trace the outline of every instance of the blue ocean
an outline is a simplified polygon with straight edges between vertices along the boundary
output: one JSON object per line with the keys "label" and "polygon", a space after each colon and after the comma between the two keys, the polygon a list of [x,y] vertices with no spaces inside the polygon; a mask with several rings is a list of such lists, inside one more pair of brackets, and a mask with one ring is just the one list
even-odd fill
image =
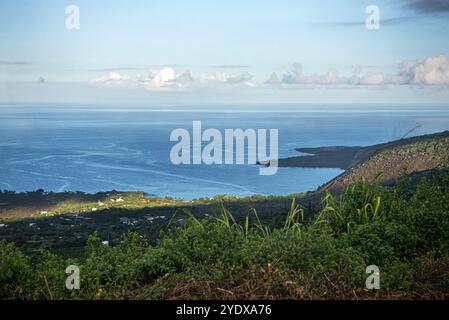
{"label": "blue ocean", "polygon": [[91,193],[110,190],[131,191],[143,191],[150,195],[189,199],[226,194],[246,196],[255,194],[268,195],[283,195],[312,190],[341,173],[339,168],[280,168],[274,176],[260,176],[258,165],[173,165],[170,160],[170,150],[175,143],[170,141],[170,132],[177,128],[192,129],[192,121],[202,121],[203,128],[230,129],[279,129],[279,156],[284,157],[300,155],[294,148],[329,146],[363,146],[386,142],[400,138],[449,130],[449,112],[442,109],[428,110],[390,110],[362,111],[313,110],[276,112],[272,111],[256,112],[148,110],[141,108],[99,108],[86,106],[78,107],[38,106],[0,106],[0,188],[19,191],[29,191],[42,188],[48,191],[81,191]]}

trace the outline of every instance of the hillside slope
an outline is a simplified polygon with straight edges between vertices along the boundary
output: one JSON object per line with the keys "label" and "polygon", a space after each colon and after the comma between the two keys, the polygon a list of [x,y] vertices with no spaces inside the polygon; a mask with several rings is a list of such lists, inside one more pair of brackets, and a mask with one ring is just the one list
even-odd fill
{"label": "hillside slope", "polygon": [[449,131],[425,135],[402,139],[380,144],[369,146],[329,146],[313,148],[296,148],[295,150],[309,155],[291,157],[282,159],[279,159],[279,166],[284,167],[324,168],[340,168],[346,170],[352,169],[366,161],[378,153],[399,147],[432,140],[436,140],[445,138],[449,138]]}
{"label": "hillside slope", "polygon": [[[449,136],[448,131],[440,134],[424,136],[416,138],[401,140],[380,146],[375,146],[377,150],[366,160],[356,165],[318,189],[318,191],[341,189],[363,178],[368,181],[372,181],[378,179],[381,184],[389,184],[394,182],[405,174],[414,174],[434,169],[445,168],[449,167]],[[369,152],[365,150],[365,153]]]}

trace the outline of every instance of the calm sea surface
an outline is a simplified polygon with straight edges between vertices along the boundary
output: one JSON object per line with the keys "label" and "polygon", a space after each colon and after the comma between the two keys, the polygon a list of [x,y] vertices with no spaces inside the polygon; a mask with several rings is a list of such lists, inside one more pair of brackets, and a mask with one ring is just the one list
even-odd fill
{"label": "calm sea surface", "polygon": [[230,129],[241,128],[275,128],[279,129],[279,152],[281,157],[298,155],[294,148],[338,145],[343,146],[362,146],[385,142],[400,138],[412,130],[410,136],[449,130],[449,112],[442,110],[437,111],[355,112],[212,112],[168,112],[120,109],[108,110],[98,110],[94,108],[60,108],[1,106],[0,111],[0,189],[28,191],[40,188],[50,191],[77,191],[92,192],[113,190],[140,190],[152,195],[173,197],[189,199],[220,194],[246,195],[257,194],[285,194],[313,189],[343,172],[337,169],[280,168],[275,176],[259,176],[259,167],[252,165],[195,165],[173,166],[170,161],[170,150],[174,143],[169,140],[170,132],[176,128],[185,128],[192,131],[192,120],[201,120],[204,128]]}

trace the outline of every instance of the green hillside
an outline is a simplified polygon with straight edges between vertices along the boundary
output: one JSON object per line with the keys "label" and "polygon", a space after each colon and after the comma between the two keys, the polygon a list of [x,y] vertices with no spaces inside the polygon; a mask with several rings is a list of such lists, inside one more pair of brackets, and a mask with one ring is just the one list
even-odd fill
{"label": "green hillside", "polygon": [[357,181],[363,178],[369,181],[377,180],[385,184],[394,183],[398,179],[405,174],[414,174],[438,168],[449,168],[449,137],[446,133],[445,135],[436,135],[406,140],[401,143],[390,144],[390,148],[383,148],[377,151],[366,160],[348,170],[338,177],[334,179],[319,190],[342,189],[348,185]]}

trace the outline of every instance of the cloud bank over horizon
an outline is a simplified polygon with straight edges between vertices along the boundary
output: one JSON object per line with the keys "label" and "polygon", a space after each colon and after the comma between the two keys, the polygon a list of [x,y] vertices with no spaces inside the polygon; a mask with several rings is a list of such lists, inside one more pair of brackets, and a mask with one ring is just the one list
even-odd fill
{"label": "cloud bank over horizon", "polygon": [[151,70],[148,76],[133,76],[123,75],[116,71],[109,72],[109,74],[92,79],[90,83],[97,86],[116,87],[131,87],[144,88],[150,91],[160,91],[183,90],[195,87],[199,88],[204,87],[214,87],[222,85],[251,86],[256,86],[252,79],[252,75],[247,72],[243,73],[230,73],[218,71],[210,73],[202,73],[196,78],[193,77],[190,70],[186,70],[182,73],[177,73],[173,67],[164,67],[158,70]]}
{"label": "cloud bank over horizon", "polygon": [[284,75],[281,82],[285,84],[308,85],[363,85],[367,86],[376,85],[440,85],[449,86],[449,59],[442,54],[437,56],[428,58],[423,61],[403,61],[398,66],[398,70],[396,74],[388,74],[380,72],[375,73],[369,72],[362,75],[355,74],[348,77],[341,77],[337,70],[331,70],[324,74],[304,75],[301,64],[294,64],[294,69],[288,73]]}
{"label": "cloud bank over horizon", "polygon": [[414,86],[449,86],[449,59],[443,54],[421,60],[405,61],[398,64],[397,72],[392,74],[381,72],[369,72],[363,73],[363,68],[359,66],[351,75],[342,76],[338,70],[332,69],[322,74],[306,74],[300,63],[293,63],[293,69],[280,76],[274,71],[265,82],[256,82],[252,74],[248,72],[240,73],[230,73],[221,71],[209,72],[202,72],[197,76],[193,76],[189,69],[179,74],[173,67],[164,67],[157,70],[153,70],[146,76],[133,76],[121,74],[117,71],[112,71],[108,74],[92,79],[89,83],[95,86],[141,88],[152,91],[187,90],[193,88],[216,88],[222,86],[253,87],[260,87],[265,86],[280,87],[321,86],[325,87],[334,86],[399,86],[403,85]]}

